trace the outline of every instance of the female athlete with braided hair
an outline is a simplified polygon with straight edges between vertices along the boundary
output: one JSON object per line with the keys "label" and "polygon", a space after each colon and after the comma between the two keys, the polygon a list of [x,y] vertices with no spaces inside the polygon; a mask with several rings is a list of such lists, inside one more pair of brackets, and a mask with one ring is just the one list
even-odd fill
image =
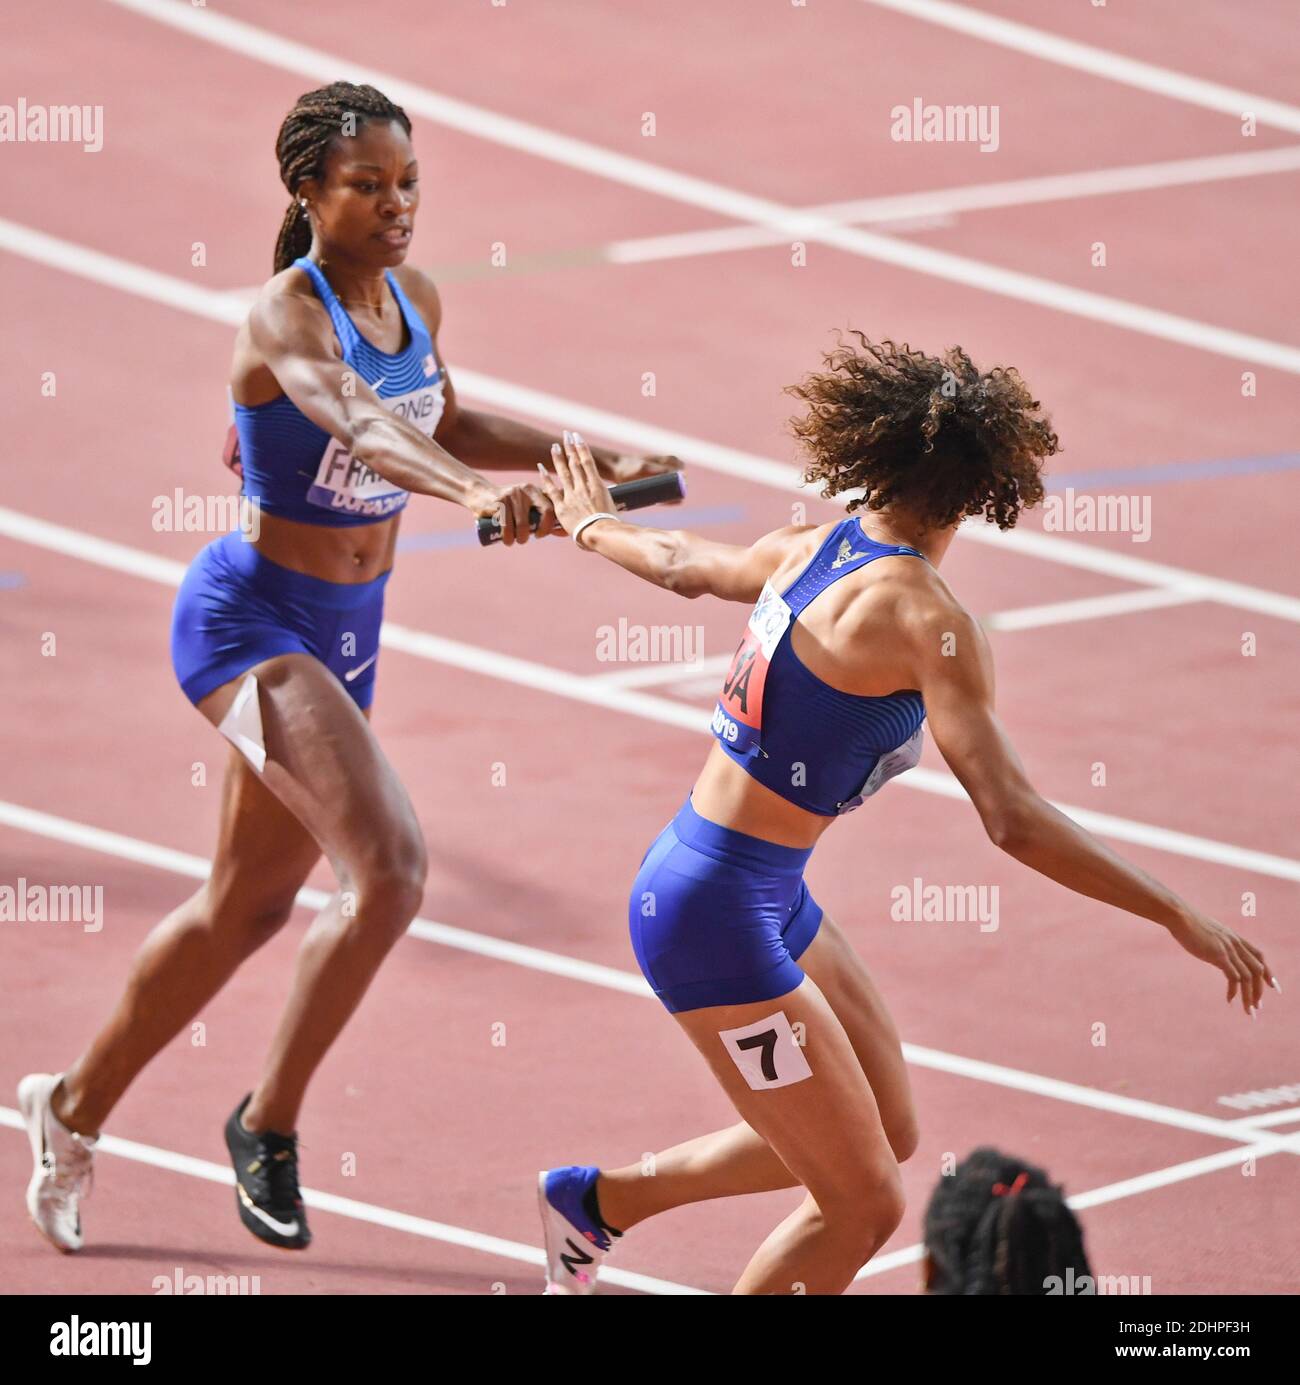
{"label": "female athlete with braided hair", "polygon": [[[276,247],[274,271],[237,336],[231,382],[245,497],[259,508],[259,534],[251,544],[238,531],[210,543],[191,564],[176,601],[172,641],[175,672],[187,697],[231,742],[212,874],[202,888],[153,930],[134,961],[125,992],[88,1049],[63,1074],[31,1074],[18,1089],[35,1161],[27,1205],[41,1233],[65,1252],[83,1244],[79,1208],[97,1132],[134,1077],[288,918],[298,891],[323,852],[337,871],[339,890],[303,939],[287,1004],[257,1086],[233,1111],[226,1125],[241,1219],[252,1233],[274,1246],[303,1249],[310,1239],[298,1183],[295,1129],[308,1081],[422,902],[426,850],[411,802],[368,726],[385,584],[393,563],[399,515],[413,492],[500,518],[505,544],[527,541],[530,504],[542,511],[538,536],[554,531],[555,517],[534,485],[497,487],[472,468],[533,470],[550,439],[516,422],[459,408],[436,343],[442,313],[435,285],[404,263],[419,202],[417,167],[406,114],[372,87],[335,83],[300,97],[276,140],[281,176],[292,198]],[[601,474],[614,482],[671,469],[674,461],[599,456]]]}
{"label": "female athlete with braided hair", "polygon": [[975,1149],[948,1175],[939,1177],[925,1211],[922,1286],[926,1293],[948,1295],[1036,1295],[1094,1292],[1095,1286],[1079,1222],[1065,1200],[1061,1188],[1051,1183],[1043,1169],[986,1146]]}
{"label": "female athlete with braided hair", "polygon": [[865,966],[810,895],[802,875],[821,832],[919,759],[923,720],[996,846],[1053,881],[1162,926],[1184,950],[1226,973],[1228,1002],[1238,993],[1252,1015],[1272,977],[1261,951],[1101,844],[1034,791],[994,711],[992,661],[987,639],[936,571],[962,519],[982,514],[1005,530],[1044,495],[1040,471],[1058,440],[1015,370],[979,371],[958,347],[940,358],[859,336],[860,349],[842,345],[794,393],[810,407],[794,428],[811,456],[805,479],[822,483],[825,497],[860,490],[839,523],[786,527],[742,548],[619,521],[589,451],[567,436],[542,484],[564,529],[583,547],[672,592],[756,604],[722,687],[712,724],[715,742],[687,800],[644,856],[628,902],[632,945],[645,978],[705,1059],[742,1118],[740,1123],[655,1155],[652,1178],[640,1162],[612,1171],[577,1164],[543,1173],[540,1196],[551,1292],[590,1293],[613,1238],[651,1215],[689,1202],[803,1185],[808,1196],[756,1251],[735,1287],[737,1293],[839,1293],[896,1228],[904,1210],[899,1164],[916,1148],[916,1119],[897,1030]]}

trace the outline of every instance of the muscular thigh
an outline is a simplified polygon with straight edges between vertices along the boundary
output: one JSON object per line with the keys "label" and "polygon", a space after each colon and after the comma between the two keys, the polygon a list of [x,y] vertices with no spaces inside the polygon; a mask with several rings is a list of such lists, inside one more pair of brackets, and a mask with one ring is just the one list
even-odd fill
{"label": "muscular thigh", "polygon": [[222,792],[221,818],[209,889],[215,898],[219,917],[233,910],[248,918],[285,915],[321,855],[320,845],[294,814],[267,788],[242,754],[233,748],[229,751]]}
{"label": "muscular thigh", "polygon": [[843,1026],[880,1109],[882,1121],[899,1160],[910,1156],[916,1141],[916,1119],[910,1084],[897,1030],[880,993],[859,956],[830,917],[824,917],[815,937],[797,960],[800,967],[813,979]]}
{"label": "muscular thigh", "polygon": [[[266,763],[259,773],[235,751],[223,820],[223,842],[229,841],[234,859],[270,863],[283,857],[281,877],[305,876],[323,850],[338,871],[354,866],[372,850],[423,852],[418,827],[409,798],[371,730],[367,717],[324,665],[307,654],[276,656],[248,671],[256,677]],[[246,674],[205,697],[198,708],[215,726],[220,724]]]}
{"label": "muscular thigh", "polygon": [[794,990],[774,1000],[680,1012],[674,1016],[698,1048],[744,1120],[766,1140],[792,1174],[824,1206],[860,1196],[864,1188],[897,1177],[896,1164],[882,1125],[878,1104],[849,1037],[817,983],[809,976]]}

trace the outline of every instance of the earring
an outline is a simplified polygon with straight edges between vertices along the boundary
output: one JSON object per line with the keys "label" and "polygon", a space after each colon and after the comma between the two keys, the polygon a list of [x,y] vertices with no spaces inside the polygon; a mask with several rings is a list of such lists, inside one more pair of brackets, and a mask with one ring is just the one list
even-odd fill
{"label": "earring", "polygon": [[308,202],[304,197],[299,200],[299,206],[304,210],[308,210]]}

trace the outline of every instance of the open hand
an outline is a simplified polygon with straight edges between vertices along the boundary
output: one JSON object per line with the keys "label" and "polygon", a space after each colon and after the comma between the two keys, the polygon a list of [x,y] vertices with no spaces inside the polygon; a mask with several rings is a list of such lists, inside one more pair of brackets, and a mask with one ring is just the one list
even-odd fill
{"label": "open hand", "polygon": [[539,464],[540,486],[565,532],[570,533],[585,517],[602,512],[614,513],[617,507],[598,471],[590,449],[578,434],[565,431],[563,447],[558,444],[552,446],[553,475]]}
{"label": "open hand", "polygon": [[1225,926],[1205,915],[1193,914],[1169,930],[1177,942],[1192,955],[1219,968],[1228,977],[1227,1000],[1230,1004],[1239,991],[1243,1008],[1252,1015],[1259,1010],[1265,982],[1280,992],[1280,987],[1260,950]]}

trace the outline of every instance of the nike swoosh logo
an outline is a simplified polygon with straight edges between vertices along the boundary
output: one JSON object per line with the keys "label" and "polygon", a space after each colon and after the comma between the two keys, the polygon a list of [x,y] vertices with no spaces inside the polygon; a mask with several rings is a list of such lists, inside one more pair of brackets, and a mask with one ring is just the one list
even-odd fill
{"label": "nike swoosh logo", "polygon": [[299,1223],[297,1219],[287,1223],[281,1222],[272,1217],[254,1204],[242,1185],[237,1185],[239,1195],[243,1204],[252,1214],[269,1227],[278,1233],[287,1236],[292,1236],[297,1234],[299,1230]]}
{"label": "nike swoosh logo", "polygon": [[378,656],[378,651],[362,664],[354,669],[347,670],[344,675],[345,680],[351,682],[375,662]]}

